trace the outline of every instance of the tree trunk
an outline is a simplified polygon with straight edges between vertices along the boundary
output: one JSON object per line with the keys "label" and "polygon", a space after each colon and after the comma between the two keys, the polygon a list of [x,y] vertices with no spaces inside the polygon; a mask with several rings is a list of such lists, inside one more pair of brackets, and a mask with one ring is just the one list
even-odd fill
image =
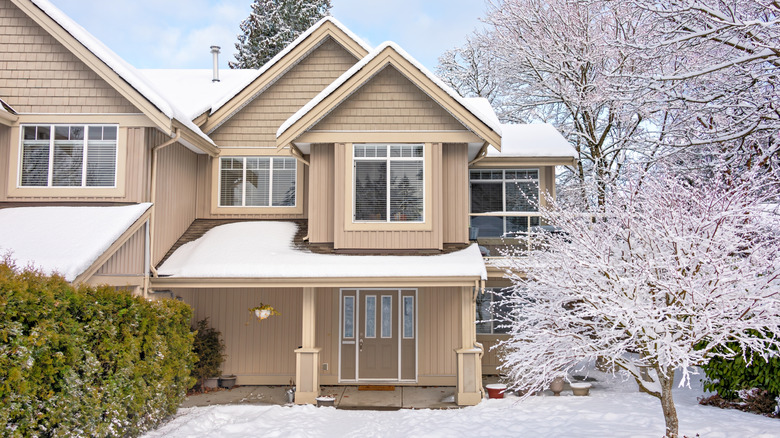
{"label": "tree trunk", "polygon": [[678,438],[678,419],[675,406],[673,399],[672,392],[674,377],[674,369],[669,367],[666,371],[666,376],[659,372],[659,382],[661,386],[661,396],[660,398],[666,426],[666,437],[671,438]]}

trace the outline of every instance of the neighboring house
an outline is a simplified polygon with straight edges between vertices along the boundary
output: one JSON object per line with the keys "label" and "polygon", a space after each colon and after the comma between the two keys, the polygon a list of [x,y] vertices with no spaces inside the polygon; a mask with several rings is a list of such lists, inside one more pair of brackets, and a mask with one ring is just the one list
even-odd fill
{"label": "neighboring house", "polygon": [[[540,224],[533,201],[555,193],[555,165],[573,165],[576,153],[550,125],[501,125],[486,100],[461,98],[396,45],[386,42],[373,50],[331,17],[321,20],[260,70],[219,71],[219,82],[210,70],[139,71],[128,65],[46,0],[0,0],[0,170],[0,252],[8,252],[21,265],[32,263],[46,271],[57,271],[74,283],[107,284],[151,297],[178,297],[193,306],[196,319],[206,318],[222,333],[228,349],[224,372],[237,375],[239,384],[285,384],[295,379],[298,403],[312,402],[322,384],[390,383],[400,385],[453,385],[458,405],[477,404],[481,398],[481,373],[494,372],[499,360],[483,348],[502,335],[491,323],[476,324],[477,302],[482,315],[492,295],[481,291],[509,285],[498,269],[488,267],[474,240],[489,248],[505,237]],[[248,309],[264,302],[282,313],[259,323]]]}

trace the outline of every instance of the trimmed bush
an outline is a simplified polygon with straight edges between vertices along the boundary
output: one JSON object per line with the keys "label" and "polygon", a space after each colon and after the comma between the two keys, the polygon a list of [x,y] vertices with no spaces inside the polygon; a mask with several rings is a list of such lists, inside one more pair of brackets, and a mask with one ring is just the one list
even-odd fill
{"label": "trimmed bush", "polygon": [[193,346],[193,351],[197,358],[197,362],[193,371],[193,376],[197,379],[202,391],[204,389],[203,384],[204,380],[213,377],[219,377],[221,372],[221,367],[225,357],[224,353],[225,347],[220,332],[209,325],[208,318],[206,318],[197,322],[196,328],[194,329],[195,335]]}
{"label": "trimmed bush", "polygon": [[702,367],[708,379],[704,382],[704,389],[717,392],[719,396],[727,400],[750,402],[742,396],[746,390],[757,389],[749,394],[764,392],[769,400],[776,400],[780,394],[780,355],[774,350],[774,356],[767,361],[756,352],[747,352],[746,356],[750,361],[749,366],[743,357],[742,350],[735,344],[729,347],[738,354],[733,359],[714,358]]}
{"label": "trimmed bush", "polygon": [[0,267],[0,424],[6,424],[2,434],[12,436],[134,436],[153,427],[175,412],[194,380],[189,376],[193,366],[192,337],[189,327],[192,311],[186,304],[174,300],[148,301],[108,287],[73,287],[60,276],[47,276],[32,270],[18,271],[7,259]]}

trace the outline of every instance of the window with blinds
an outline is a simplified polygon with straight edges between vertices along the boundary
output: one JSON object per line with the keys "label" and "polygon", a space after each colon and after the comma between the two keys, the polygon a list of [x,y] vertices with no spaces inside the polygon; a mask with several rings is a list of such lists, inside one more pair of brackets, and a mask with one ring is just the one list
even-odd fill
{"label": "window with blinds", "polygon": [[296,174],[297,164],[295,158],[279,157],[222,157],[220,161],[220,171],[219,206],[224,207],[236,206],[241,207],[296,207]]}
{"label": "window with blinds", "polygon": [[114,125],[22,125],[20,187],[114,187],[116,183],[117,149],[117,137],[118,127]]}
{"label": "window with blinds", "polygon": [[354,202],[354,220],[362,222],[422,222],[424,215],[424,162],[423,145],[381,145],[363,144],[354,146],[353,152],[354,162],[354,187],[355,191]]}
{"label": "window with blinds", "polygon": [[539,225],[540,219],[538,215],[539,191],[539,169],[491,169],[489,170],[470,170],[470,176],[471,218],[470,222],[472,229],[478,230],[478,237],[493,237],[506,236],[525,231],[531,227]]}

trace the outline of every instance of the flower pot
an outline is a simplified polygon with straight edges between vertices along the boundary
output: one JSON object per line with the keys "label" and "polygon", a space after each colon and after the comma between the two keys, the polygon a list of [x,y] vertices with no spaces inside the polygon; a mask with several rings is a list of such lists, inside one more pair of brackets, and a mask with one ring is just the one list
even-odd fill
{"label": "flower pot", "polygon": [[318,408],[319,407],[326,407],[330,406],[331,407],[335,406],[335,399],[334,397],[326,396],[321,396],[316,398]]}
{"label": "flower pot", "polygon": [[488,393],[488,397],[491,399],[500,399],[504,398],[504,394],[507,388],[506,384],[489,384],[485,387]]}
{"label": "flower pot", "polygon": [[592,385],[586,382],[578,382],[576,383],[571,383],[570,387],[571,386],[574,396],[589,396],[589,390]]}
{"label": "flower pot", "polygon": [[220,378],[214,377],[210,378],[206,378],[201,385],[205,388],[213,389],[218,387],[219,379]]}
{"label": "flower pot", "polygon": [[563,377],[557,377],[551,382],[550,387],[550,389],[553,393],[554,396],[559,396],[563,389],[564,385],[564,381]]}
{"label": "flower pot", "polygon": [[219,379],[219,387],[229,389],[235,386],[236,381],[236,377],[235,375],[231,375],[229,376],[221,376]]}

